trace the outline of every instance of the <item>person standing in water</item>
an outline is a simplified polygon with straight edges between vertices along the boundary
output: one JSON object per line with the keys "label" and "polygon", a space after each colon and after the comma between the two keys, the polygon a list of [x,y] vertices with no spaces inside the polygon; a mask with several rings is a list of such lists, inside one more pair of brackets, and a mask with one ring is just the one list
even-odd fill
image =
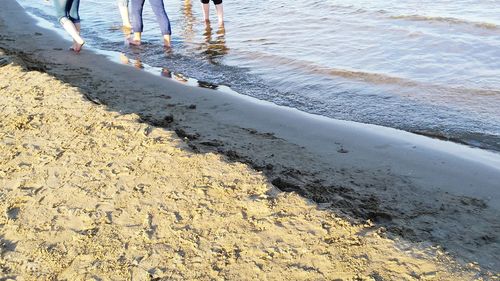
{"label": "person standing in water", "polygon": [[80,26],[79,5],[79,0],[53,0],[53,4],[56,11],[56,15],[60,24],[61,24],[68,34],[72,37],[73,41],[73,45],[70,49],[78,53],[80,52],[85,42],[80,35],[81,25]]}
{"label": "person standing in water", "polygon": [[[162,34],[165,47],[171,47],[171,28],[169,19],[164,7],[163,0],[149,0],[150,4],[160,26],[160,29]],[[143,31],[143,24],[142,13],[145,0],[131,0],[132,4],[132,26],[134,34],[132,38],[129,40],[130,44],[137,46],[141,44],[141,35]]]}
{"label": "person standing in water", "polygon": [[129,17],[129,9],[128,11],[129,0],[118,0],[118,6],[122,20],[122,25],[123,27],[128,29],[132,28],[132,26]]}
{"label": "person standing in water", "polygon": [[[223,27],[224,26],[223,13],[223,9],[222,0],[212,0],[215,6],[217,14],[218,19],[219,27]],[[201,0],[204,18],[206,24],[210,22],[209,17],[209,1],[211,0]]]}

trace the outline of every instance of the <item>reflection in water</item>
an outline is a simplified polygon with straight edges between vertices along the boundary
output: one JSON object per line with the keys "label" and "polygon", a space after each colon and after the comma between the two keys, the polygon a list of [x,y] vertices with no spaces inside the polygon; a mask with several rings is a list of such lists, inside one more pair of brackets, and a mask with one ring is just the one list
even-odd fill
{"label": "reflection in water", "polygon": [[[205,82],[201,82],[199,83],[195,80],[187,77],[180,73],[173,72],[168,67],[162,67],[159,74],[163,77],[173,79],[180,82],[185,83],[189,83],[189,80],[194,80],[198,85],[198,86],[206,88],[216,89],[219,86]],[[149,66],[145,67],[138,55],[135,59],[131,59],[124,53],[119,53],[119,60],[124,64],[133,66],[138,69],[145,70],[149,72],[157,73],[156,70],[152,70],[155,68]],[[188,84],[194,84],[192,82]]]}
{"label": "reflection in water", "polygon": [[132,29],[128,27],[123,26],[122,25],[121,30],[123,33],[126,39],[128,39],[131,35]]}
{"label": "reflection in water", "polygon": [[188,82],[189,78],[180,73],[173,73],[173,79],[174,77],[177,81],[185,83]]}
{"label": "reflection in water", "polygon": [[132,29],[129,27],[123,26],[122,25],[121,30],[124,34],[126,38],[129,38],[132,32]]}
{"label": "reflection in water", "polygon": [[188,78],[183,75],[182,74],[173,72],[169,69],[165,67],[162,67],[160,75],[163,77],[168,78],[172,78],[180,82],[184,83],[188,82]]}
{"label": "reflection in water", "polygon": [[[205,22],[205,27],[203,35],[204,41],[198,49],[201,50],[201,54],[205,55],[209,62],[213,64],[215,59],[221,59],[229,50],[226,45],[225,36],[225,30],[222,24],[214,35],[209,22]],[[195,29],[196,19],[193,14],[191,0],[184,0],[181,6],[181,12],[184,16],[182,31],[184,43],[197,45]]]}
{"label": "reflection in water", "polygon": [[124,64],[132,65],[133,66],[139,69],[144,69],[144,66],[139,56],[134,59],[130,59],[125,53],[120,53],[120,61]]}
{"label": "reflection in water", "polygon": [[133,62],[134,67],[135,67],[139,69],[143,69],[144,67],[141,60],[139,59],[141,58],[136,58]]}
{"label": "reflection in water", "polygon": [[205,22],[205,32],[202,34],[205,38],[205,43],[202,45],[204,50],[202,53],[206,55],[206,57],[210,63],[215,64],[217,63],[216,59],[220,59],[228,53],[229,49],[226,45],[225,34],[225,30],[224,26],[220,26],[215,34],[213,34],[213,31],[209,22]]}
{"label": "reflection in water", "polygon": [[168,78],[172,78],[172,72],[167,68],[162,68],[161,72],[161,76]]}
{"label": "reflection in water", "polygon": [[212,89],[214,90],[218,88],[218,86],[219,85],[215,84],[205,81],[203,81],[199,80],[198,82],[198,86],[204,88]]}
{"label": "reflection in water", "polygon": [[[182,35],[183,35],[183,40],[186,45],[193,44],[208,61],[212,64],[216,64],[220,58],[227,54],[229,49],[226,45],[224,26],[219,26],[218,30],[214,32],[211,27],[209,22],[205,23],[203,38],[200,44],[196,37],[196,19],[193,14],[191,0],[184,0],[181,8],[181,12],[184,16]],[[142,64],[141,56],[147,56],[149,48],[139,47],[141,48],[129,48],[128,42],[132,34],[130,29],[122,28],[121,31],[123,32],[125,49],[120,54],[120,61],[125,64],[154,73],[158,73],[163,77],[176,80],[176,81],[190,85],[215,90],[219,88],[217,84],[205,81],[200,81],[187,77],[183,74],[171,71],[169,67],[164,67],[154,70],[150,67]],[[163,51],[166,59],[173,53],[172,49],[167,49]]]}
{"label": "reflection in water", "polygon": [[181,12],[184,16],[183,27],[182,29],[185,42],[193,42],[195,32],[194,31],[194,24],[196,23],[196,19],[193,14],[192,9],[192,5],[191,0],[184,0],[183,4],[181,7]]}

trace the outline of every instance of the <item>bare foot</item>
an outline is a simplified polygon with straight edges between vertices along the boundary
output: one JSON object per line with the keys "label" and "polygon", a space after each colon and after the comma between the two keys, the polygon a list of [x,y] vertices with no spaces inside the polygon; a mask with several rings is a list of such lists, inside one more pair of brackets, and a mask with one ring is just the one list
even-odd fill
{"label": "bare foot", "polygon": [[132,39],[133,38],[129,38],[128,40],[129,44],[135,46],[139,46],[141,45],[141,41]]}
{"label": "bare foot", "polygon": [[70,50],[76,52],[74,53],[79,53],[82,49],[82,48],[85,43],[85,42],[84,40],[81,44],[76,42],[73,42],[73,44],[71,48],[70,49]]}
{"label": "bare foot", "polygon": [[221,26],[219,26],[219,28],[217,32],[217,36],[218,35],[222,36],[225,35],[225,29],[223,25]]}

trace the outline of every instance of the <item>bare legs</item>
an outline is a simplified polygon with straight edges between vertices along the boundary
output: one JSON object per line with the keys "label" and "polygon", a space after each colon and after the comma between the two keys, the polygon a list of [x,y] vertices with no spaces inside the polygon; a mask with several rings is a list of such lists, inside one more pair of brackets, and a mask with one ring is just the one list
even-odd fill
{"label": "bare legs", "polygon": [[132,27],[129,17],[129,13],[128,6],[124,6],[120,4],[118,5],[119,9],[122,20],[122,24],[124,28],[126,28],[131,29]]}
{"label": "bare legs", "polygon": [[72,37],[73,41],[73,45],[71,49],[76,52],[80,52],[81,49],[85,42],[80,35],[79,0],[52,0],[53,4],[56,11],[56,15],[60,23],[67,33]]}
{"label": "bare legs", "polygon": [[[74,52],[79,52],[81,50],[81,46],[83,46],[78,43],[78,42],[73,39],[73,43],[72,50],[76,51]],[[80,34],[81,28],[81,24],[79,23],[74,23],[76,30],[78,34],[79,36]]]}
{"label": "bare legs", "polygon": [[210,21],[209,18],[209,3],[207,4],[202,3],[203,14],[205,23],[209,22]]}
{"label": "bare legs", "polygon": [[[218,19],[218,22],[219,26],[224,26],[223,14],[224,14],[223,10],[223,6],[222,4],[219,4],[215,5],[216,10]],[[203,14],[205,22],[206,23],[210,21],[209,18],[209,3],[205,4],[206,3],[202,3]]]}
{"label": "bare legs", "polygon": [[73,45],[73,49],[75,52],[79,52],[84,44],[85,42],[81,37],[79,33],[80,28],[80,24],[78,23],[74,23],[69,19],[65,17],[64,17],[60,19],[60,22],[63,27],[66,31],[72,38],[74,42]]}
{"label": "bare legs", "polygon": [[223,9],[223,5],[221,4],[217,4],[219,5],[215,5],[216,10],[218,19],[218,23],[220,27],[224,26],[223,13],[224,15]]}

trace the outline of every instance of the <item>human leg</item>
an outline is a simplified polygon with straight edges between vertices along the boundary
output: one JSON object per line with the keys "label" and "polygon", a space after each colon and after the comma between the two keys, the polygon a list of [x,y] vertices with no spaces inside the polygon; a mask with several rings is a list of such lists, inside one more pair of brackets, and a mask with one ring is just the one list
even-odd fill
{"label": "human leg", "polygon": [[[76,52],[80,52],[84,44],[84,42],[82,43],[76,42],[78,41],[73,40],[73,43],[72,50]],[[78,23],[74,23],[77,33],[80,35],[81,26],[79,22]]]}
{"label": "human leg", "polygon": [[130,21],[128,5],[129,4],[129,0],[118,0],[118,6],[119,10],[122,20],[122,25],[127,28],[132,28],[132,26]]}
{"label": "human leg", "polygon": [[130,40],[130,43],[134,45],[140,45],[141,39],[141,34],[143,30],[143,25],[142,14],[144,2],[146,0],[131,0],[132,20],[132,27],[134,32],[134,36],[132,40]]}
{"label": "human leg", "polygon": [[204,19],[205,22],[209,22],[209,0],[201,0],[203,13]]}
{"label": "human leg", "polygon": [[[69,10],[69,14],[68,18],[72,21],[79,36],[80,34],[81,28],[79,12],[79,4],[80,0],[72,0],[71,6],[70,6]],[[77,42],[77,40],[73,39],[73,45],[72,49],[77,52],[79,52],[80,51],[82,46],[81,42]]]}
{"label": "human leg", "polygon": [[74,42],[73,46],[73,50],[77,52],[79,52],[84,44],[85,42],[81,37],[77,28],[73,22],[66,17],[64,17],[60,19],[60,23],[66,31],[72,38]]}
{"label": "human leg", "polygon": [[164,6],[163,0],[149,0],[152,8],[157,18],[158,24],[159,22],[161,32],[163,36],[165,46],[170,47],[171,29],[170,22]]}
{"label": "human leg", "polygon": [[217,14],[219,26],[223,26],[224,25],[223,14],[224,14],[223,9],[222,0],[216,0],[212,1],[214,2]]}
{"label": "human leg", "polygon": [[[84,40],[81,38],[70,13],[74,2],[79,0],[53,0],[53,4],[56,10],[56,15],[60,23],[66,31],[73,39],[76,43],[80,46],[84,44]],[[78,3],[76,3],[75,9],[72,14],[75,18],[75,21],[79,22],[78,9]]]}

